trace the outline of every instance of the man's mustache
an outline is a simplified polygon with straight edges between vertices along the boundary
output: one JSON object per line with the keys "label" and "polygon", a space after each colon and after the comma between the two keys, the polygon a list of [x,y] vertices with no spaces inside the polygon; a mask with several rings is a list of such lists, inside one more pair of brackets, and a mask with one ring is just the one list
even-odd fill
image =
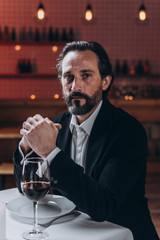
{"label": "man's mustache", "polygon": [[81,97],[87,100],[91,98],[86,94],[79,92],[71,92],[68,97],[69,102],[70,101],[75,97]]}

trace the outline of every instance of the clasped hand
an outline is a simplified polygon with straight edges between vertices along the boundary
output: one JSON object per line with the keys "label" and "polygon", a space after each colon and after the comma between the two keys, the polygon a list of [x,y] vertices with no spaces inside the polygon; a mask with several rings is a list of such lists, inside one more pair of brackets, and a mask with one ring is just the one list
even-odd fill
{"label": "clasped hand", "polygon": [[20,134],[23,135],[20,145],[25,155],[31,150],[35,151],[37,154],[43,158],[47,157],[47,156],[52,150],[56,148],[56,141],[58,133],[62,126],[59,124],[54,123],[50,120],[47,118],[43,118],[41,115],[37,114],[35,115],[36,116],[30,117],[23,123],[22,128],[20,131]]}

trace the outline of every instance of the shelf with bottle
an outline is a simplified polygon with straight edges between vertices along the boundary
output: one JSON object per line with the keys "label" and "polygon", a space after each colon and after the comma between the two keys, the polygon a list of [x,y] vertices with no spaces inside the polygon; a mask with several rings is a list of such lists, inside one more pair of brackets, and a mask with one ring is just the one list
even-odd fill
{"label": "shelf with bottle", "polygon": [[150,66],[149,61],[144,61],[144,62],[140,60],[135,63],[135,61],[130,64],[125,59],[121,65],[119,60],[116,60],[114,68],[114,81],[112,94],[114,98],[119,99],[129,100],[138,99],[148,99],[146,98],[153,99],[159,99],[160,97],[160,74],[152,74]]}
{"label": "shelf with bottle", "polygon": [[156,85],[160,85],[160,74],[154,74],[152,71],[151,65],[148,60],[144,61],[140,60],[136,61],[138,62],[132,61],[129,63],[129,61],[125,60],[121,62],[120,60],[116,60],[113,70],[115,80],[115,84],[127,84],[140,85],[144,84],[148,85],[149,84]]}
{"label": "shelf with bottle", "polygon": [[136,60],[132,60],[129,62],[128,60],[124,60],[120,61],[121,60],[117,59],[115,61],[113,72],[114,70],[115,75],[128,75],[132,76],[139,75],[147,75],[151,74],[151,66],[149,60],[145,60],[145,61],[140,60],[134,61]]}
{"label": "shelf with bottle", "polygon": [[0,73],[0,79],[5,79],[22,78],[33,78],[42,79],[46,78],[49,79],[57,79],[57,75],[56,73],[50,74],[52,73],[40,73],[38,70],[38,66],[36,58],[19,58],[17,61],[17,63],[15,69],[15,73]]}
{"label": "shelf with bottle", "polygon": [[37,42],[35,41],[6,41],[8,42],[4,41],[0,41],[0,46],[11,46],[11,47],[20,45],[21,46],[36,46],[34,47],[38,46],[36,47],[41,46],[54,46],[54,45],[58,46],[62,46],[62,47],[64,46],[66,42],[60,41],[56,42],[58,41],[41,41]]}
{"label": "shelf with bottle", "polygon": [[143,73],[145,74],[137,74],[133,75],[127,74],[114,74],[114,77],[115,81],[114,79],[115,84],[121,84],[119,83],[127,84],[140,85],[144,84],[148,85],[149,84],[156,85],[160,85],[160,74],[147,74]]}
{"label": "shelf with bottle", "polygon": [[146,80],[148,82],[149,80],[154,81],[160,80],[160,74],[155,74],[153,70],[153,65],[148,61],[150,60],[139,60],[135,61],[129,60],[117,60],[119,59],[115,60],[115,64],[113,64],[113,71],[115,78],[116,79],[120,81],[123,79],[124,80],[132,80],[132,82],[136,81],[138,83]]}
{"label": "shelf with bottle", "polygon": [[59,44],[63,44],[64,46],[64,43],[70,41],[74,41],[77,37],[77,32],[71,26],[69,29],[65,28],[60,29],[56,27],[54,28],[50,26],[48,29],[44,27],[45,28],[39,29],[37,26],[33,31],[32,27],[25,28],[27,27],[22,27],[21,29],[16,31],[15,27],[13,27],[10,30],[8,26],[5,26],[3,31],[1,27],[0,28],[0,45],[13,45],[17,44],[24,45],[33,45],[37,46],[42,45],[50,45],[54,43]]}
{"label": "shelf with bottle", "polygon": [[159,85],[145,84],[135,85],[137,84],[131,84],[119,83],[121,84],[117,84],[113,85],[112,96],[113,98],[118,99],[130,100],[130,101],[134,99],[160,99],[160,83]]}
{"label": "shelf with bottle", "polygon": [[158,84],[160,80],[160,74],[151,74],[153,73],[148,74],[142,73],[144,74],[136,74],[132,75],[130,74],[126,74],[120,73],[122,74],[115,74],[114,72],[114,77],[116,82],[126,81],[124,82],[128,83],[127,82],[131,83],[130,82],[138,84],[140,84],[144,82],[147,84],[148,83]]}

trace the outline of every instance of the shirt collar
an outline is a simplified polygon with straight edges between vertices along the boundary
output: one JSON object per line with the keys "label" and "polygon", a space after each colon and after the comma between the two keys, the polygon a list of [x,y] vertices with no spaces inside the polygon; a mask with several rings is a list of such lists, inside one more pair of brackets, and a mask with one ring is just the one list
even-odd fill
{"label": "shirt collar", "polygon": [[95,120],[100,110],[102,104],[102,100],[100,103],[94,111],[82,124],[78,125],[78,123],[75,115],[72,115],[70,123],[70,129],[72,133],[74,127],[79,127],[83,129],[89,136],[91,131],[91,130]]}

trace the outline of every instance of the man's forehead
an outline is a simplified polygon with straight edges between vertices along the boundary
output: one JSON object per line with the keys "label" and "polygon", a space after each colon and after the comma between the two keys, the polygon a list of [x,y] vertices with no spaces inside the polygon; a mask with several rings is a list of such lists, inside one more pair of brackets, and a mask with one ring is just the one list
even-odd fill
{"label": "man's forehead", "polygon": [[75,50],[77,51],[71,51],[67,53],[62,62],[62,68],[67,66],[67,67],[75,65],[76,67],[77,63],[79,65],[83,65],[87,64],[88,65],[92,65],[92,63],[98,64],[96,63],[98,63],[98,59],[96,54],[90,50],[79,51]]}

